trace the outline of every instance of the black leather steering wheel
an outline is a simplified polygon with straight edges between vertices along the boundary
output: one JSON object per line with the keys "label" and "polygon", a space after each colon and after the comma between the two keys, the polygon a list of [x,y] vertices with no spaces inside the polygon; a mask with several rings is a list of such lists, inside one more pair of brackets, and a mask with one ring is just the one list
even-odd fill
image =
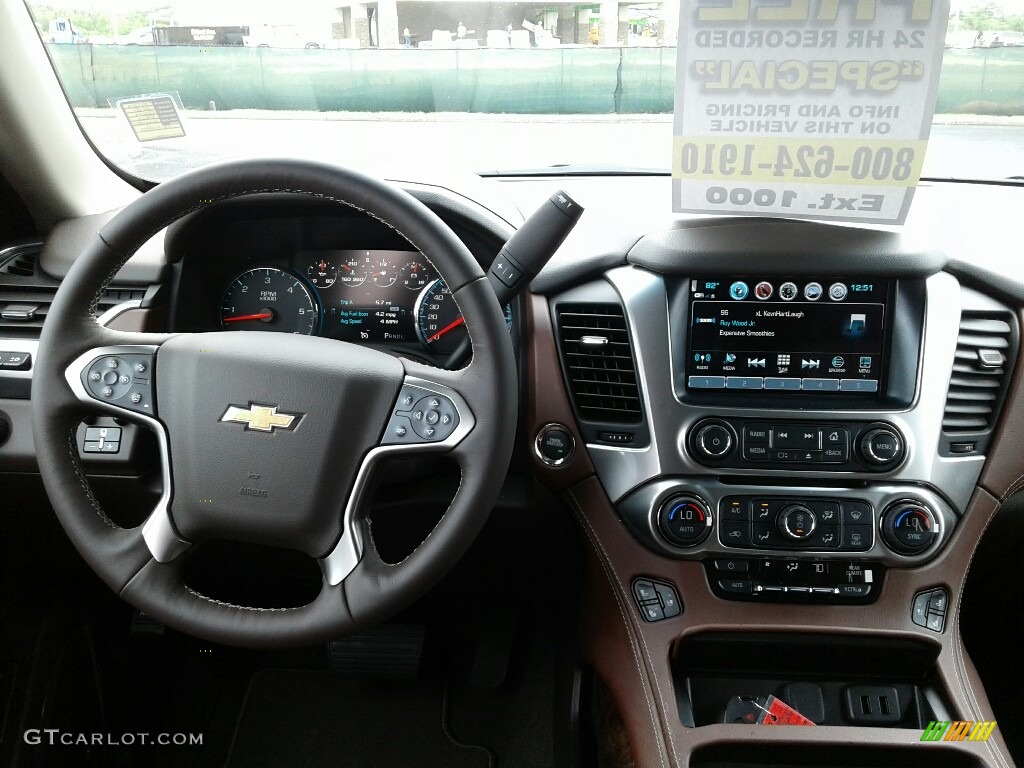
{"label": "black leather steering wheel", "polygon": [[[40,472],[57,517],[90,567],[122,598],[173,628],[217,642],[257,648],[309,644],[352,633],[391,615],[431,587],[467,549],[496,501],[510,459],[517,415],[517,383],[514,355],[502,313],[483,272],[465,246],[437,216],[405,191],[350,170],[302,160],[228,162],[191,172],[157,186],[121,211],[77,260],[58,290],[40,338],[32,392],[34,437]],[[461,370],[448,371],[336,340],[265,332],[155,335],[115,331],[96,324],[96,305],[106,287],[138,247],[175,220],[221,200],[265,193],[305,195],[355,208],[391,226],[436,266],[463,312],[473,345],[473,360]],[[450,506],[428,538],[400,564],[387,565],[375,551],[363,513],[366,479],[379,457],[412,452],[445,452],[459,464],[462,482]],[[233,540],[296,549],[319,561],[324,577],[318,597],[303,607],[264,609],[226,604],[195,592],[184,583],[183,568],[191,544],[208,540]],[[91,490],[76,451],[76,429],[83,418],[98,411],[143,422],[155,431],[163,456],[164,495],[143,525],[128,530],[108,519]]]}

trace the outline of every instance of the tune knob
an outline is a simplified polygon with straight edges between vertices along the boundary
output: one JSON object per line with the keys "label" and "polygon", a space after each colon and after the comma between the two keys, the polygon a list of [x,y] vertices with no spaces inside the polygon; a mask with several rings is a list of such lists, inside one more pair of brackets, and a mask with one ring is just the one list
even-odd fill
{"label": "tune knob", "polygon": [[930,546],[938,535],[938,523],[935,515],[928,506],[913,500],[904,500],[891,505],[884,511],[881,521],[882,537],[888,547],[898,553],[911,555],[922,552]]}
{"label": "tune knob", "polygon": [[798,504],[792,504],[783,508],[778,515],[777,525],[781,533],[791,539],[801,541],[808,539],[814,532],[817,522],[814,512],[804,505]]}
{"label": "tune knob", "polygon": [[892,427],[878,427],[867,431],[860,440],[859,446],[861,455],[867,463],[880,467],[896,463],[902,458],[904,451],[904,444],[900,435]]}
{"label": "tune knob", "polygon": [[697,453],[705,459],[714,460],[722,459],[730,453],[734,445],[733,431],[725,424],[720,422],[711,422],[699,428],[694,439],[694,447]]}

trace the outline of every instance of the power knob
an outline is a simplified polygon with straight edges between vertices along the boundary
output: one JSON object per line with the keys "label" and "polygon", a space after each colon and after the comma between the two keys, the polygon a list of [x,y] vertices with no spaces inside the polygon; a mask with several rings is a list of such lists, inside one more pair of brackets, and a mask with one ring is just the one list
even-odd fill
{"label": "power knob", "polygon": [[693,441],[693,447],[695,451],[701,458],[714,461],[722,459],[729,455],[734,448],[735,442],[732,430],[728,425],[722,422],[709,422],[699,427]]}

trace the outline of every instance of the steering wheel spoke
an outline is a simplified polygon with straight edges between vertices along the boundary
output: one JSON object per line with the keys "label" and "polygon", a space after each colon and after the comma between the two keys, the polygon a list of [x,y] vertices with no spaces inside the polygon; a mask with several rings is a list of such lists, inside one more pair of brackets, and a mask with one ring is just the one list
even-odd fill
{"label": "steering wheel spoke", "polygon": [[141,534],[153,558],[160,563],[171,562],[191,546],[179,535],[171,519],[170,504],[173,489],[168,435],[164,424],[158,419],[156,401],[156,362],[159,345],[171,336],[105,331],[111,340],[123,342],[90,348],[77,357],[65,370],[65,377],[73,393],[84,406],[142,423],[154,433],[158,446],[162,479],[162,494],[155,507],[141,527]]}

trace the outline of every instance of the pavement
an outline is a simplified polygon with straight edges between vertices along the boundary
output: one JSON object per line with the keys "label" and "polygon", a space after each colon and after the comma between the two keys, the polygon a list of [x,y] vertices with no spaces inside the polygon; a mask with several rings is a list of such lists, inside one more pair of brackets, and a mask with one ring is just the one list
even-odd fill
{"label": "pavement", "polygon": [[[96,145],[112,160],[137,176],[158,181],[217,160],[281,155],[317,159],[363,168],[421,168],[425,165],[460,171],[486,172],[575,164],[666,170],[671,166],[672,115],[540,115],[311,113],[241,112],[182,112],[187,137],[138,144],[125,120],[111,110],[78,110],[79,118]],[[937,115],[922,175],[937,178],[998,179],[1024,174],[1024,117],[996,117],[969,115]]]}

